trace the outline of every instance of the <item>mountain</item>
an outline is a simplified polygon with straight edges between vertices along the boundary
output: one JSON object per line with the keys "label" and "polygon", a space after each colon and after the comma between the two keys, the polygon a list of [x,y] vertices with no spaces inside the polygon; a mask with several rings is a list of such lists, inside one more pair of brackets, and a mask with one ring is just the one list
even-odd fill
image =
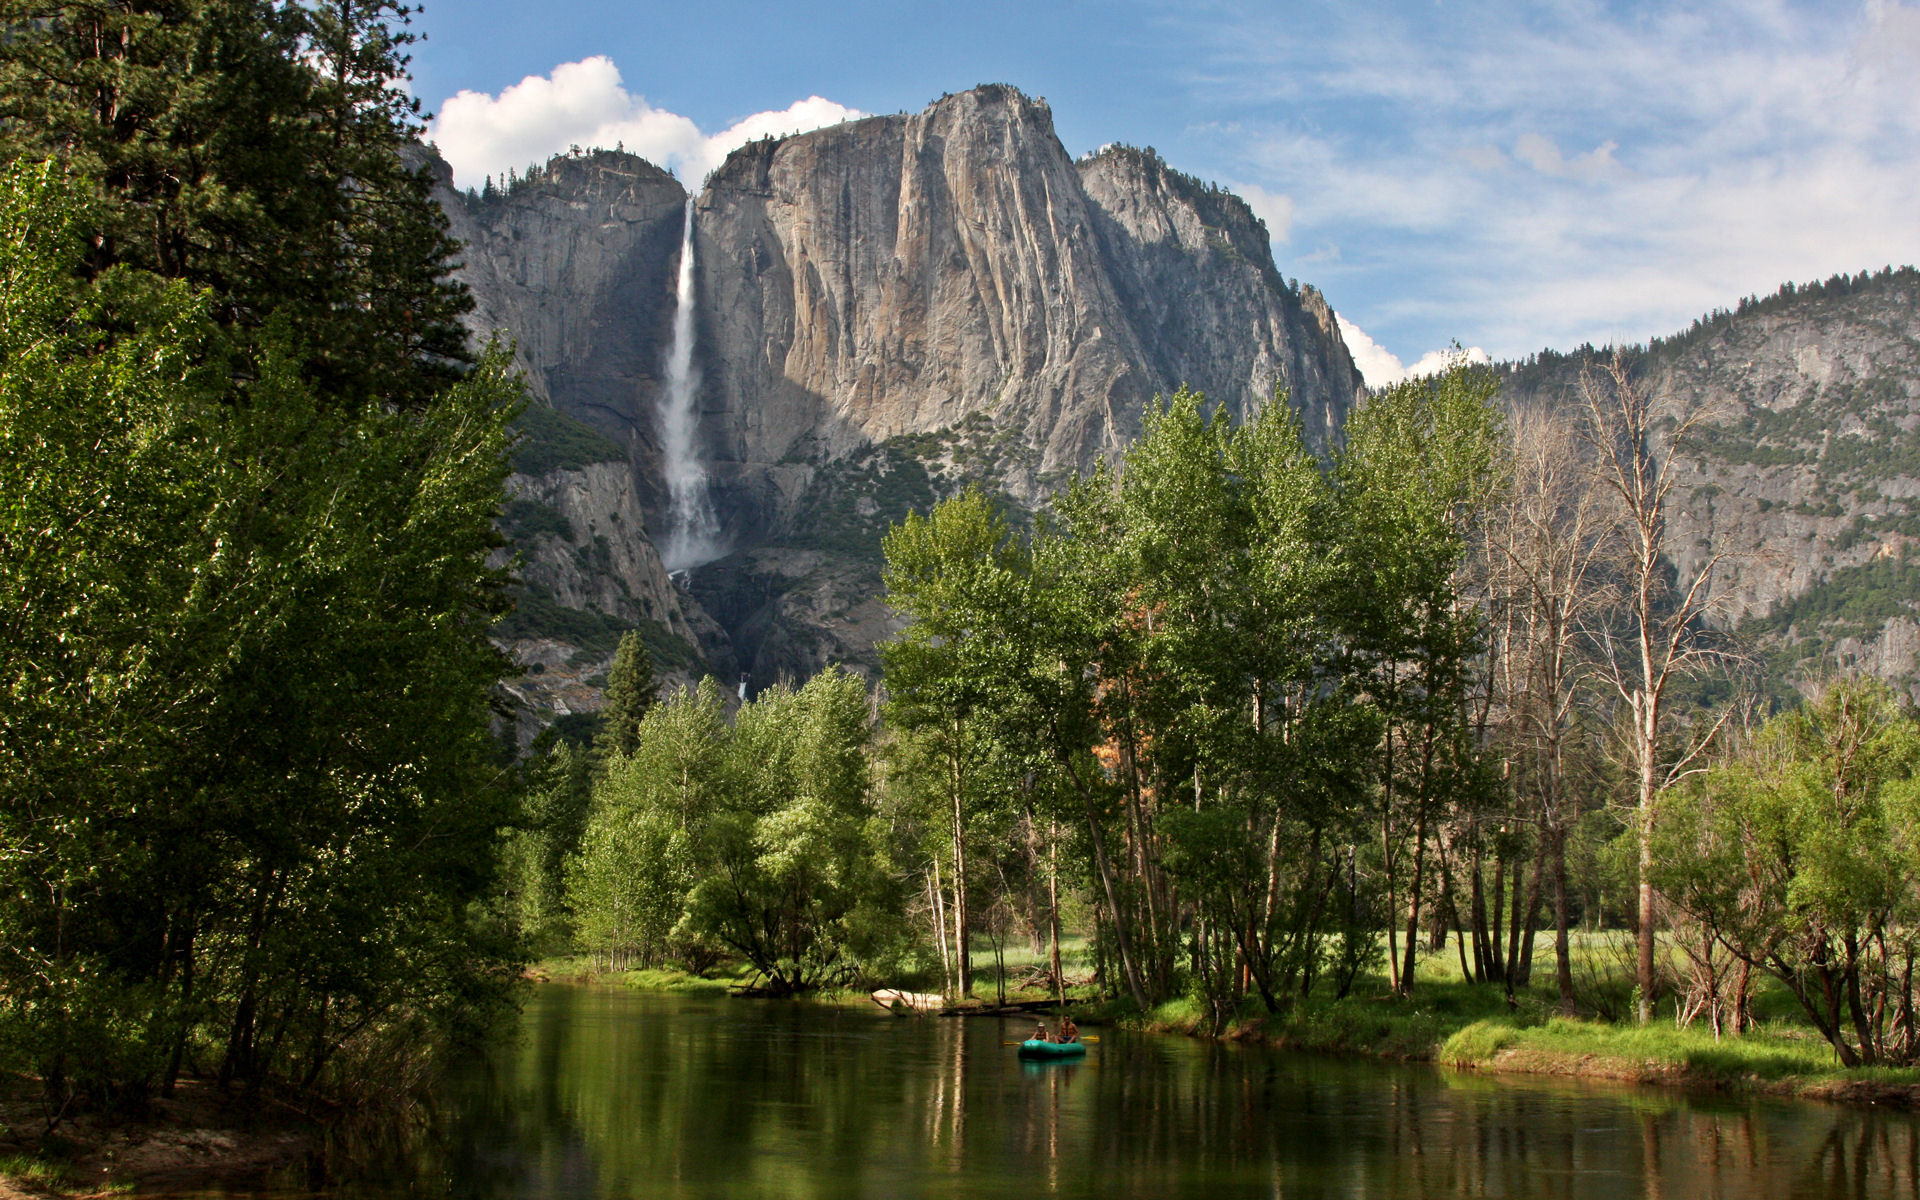
{"label": "mountain", "polygon": [[[1649,388],[1710,415],[1702,435],[1679,459],[1682,503],[1671,514],[1669,542],[1677,568],[1688,577],[1709,554],[1726,555],[1716,573],[1720,622],[1740,635],[1762,655],[1776,684],[1803,684],[1829,673],[1862,672],[1888,679],[1920,698],[1920,273],[1908,266],[1781,290],[1702,318],[1685,332],[1625,351],[1637,377]],[[1569,356],[1548,352],[1502,368],[1510,399],[1575,403],[1582,371],[1597,365],[1597,351],[1586,348]]]}
{"label": "mountain", "polygon": [[879,538],[891,521],[976,481],[1031,509],[1068,477],[1127,445],[1152,397],[1191,385],[1238,414],[1255,411],[1283,388],[1317,445],[1331,443],[1363,388],[1323,296],[1277,271],[1264,228],[1241,199],[1172,170],[1151,151],[1117,147],[1074,161],[1056,138],[1047,104],[1000,85],[943,97],[922,112],[872,118],[737,149],[692,198],[697,443],[726,553],[671,581],[654,548],[670,520],[660,416],[687,194],[672,176],[633,156],[607,150],[559,157],[497,194],[456,193],[442,165],[439,198],[466,250],[462,274],[476,297],[475,332],[511,331],[535,396],[505,524],[525,559],[523,609],[503,631],[529,673],[520,690],[541,720],[597,704],[595,685],[620,627],[642,626],[666,674],[712,670],[756,688],[839,661],[872,669],[875,643],[896,628],[879,595]]}

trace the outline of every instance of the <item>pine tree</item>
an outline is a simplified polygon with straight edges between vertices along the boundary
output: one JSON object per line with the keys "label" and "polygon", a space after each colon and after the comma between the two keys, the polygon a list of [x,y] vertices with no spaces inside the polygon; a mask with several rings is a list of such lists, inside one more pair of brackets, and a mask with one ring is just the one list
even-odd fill
{"label": "pine tree", "polygon": [[595,740],[595,754],[603,761],[615,756],[630,757],[638,746],[640,726],[655,699],[653,664],[643,641],[637,632],[631,630],[622,635],[608,679],[600,729]]}
{"label": "pine tree", "polygon": [[250,342],[277,317],[298,331],[302,373],[327,407],[355,408],[371,403],[417,408],[458,377],[471,359],[460,320],[472,300],[449,273],[456,249],[417,162],[417,104],[404,90],[409,7],[384,0],[316,0],[308,5],[255,0],[0,0],[0,161],[56,159],[93,189],[98,228],[83,264],[89,274],[125,264],[210,289],[214,318]]}

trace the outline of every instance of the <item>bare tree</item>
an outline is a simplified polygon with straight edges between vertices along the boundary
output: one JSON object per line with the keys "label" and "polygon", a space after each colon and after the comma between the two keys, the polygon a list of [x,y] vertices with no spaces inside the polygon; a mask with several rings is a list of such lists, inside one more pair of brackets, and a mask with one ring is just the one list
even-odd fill
{"label": "bare tree", "polygon": [[1713,552],[1681,579],[1667,555],[1667,505],[1679,482],[1674,459],[1711,415],[1705,404],[1681,404],[1669,392],[1652,390],[1636,380],[1617,348],[1600,371],[1583,371],[1580,388],[1587,424],[1584,434],[1596,454],[1597,483],[1618,498],[1626,543],[1622,579],[1625,625],[1595,624],[1596,668],[1625,704],[1630,723],[1625,752],[1636,782],[1635,806],[1638,831],[1638,931],[1636,973],[1639,1022],[1650,1021],[1655,989],[1654,890],[1650,879],[1653,805],[1658,795],[1686,772],[1705,749],[1719,725],[1669,756],[1662,748],[1663,724],[1672,683],[1706,669],[1719,655],[1704,636],[1703,620],[1714,605],[1713,578],[1726,554]]}
{"label": "bare tree", "polygon": [[1568,784],[1567,755],[1578,715],[1576,706],[1584,671],[1581,641],[1599,613],[1620,598],[1616,582],[1625,546],[1618,495],[1612,488],[1594,486],[1595,458],[1581,434],[1578,414],[1561,407],[1524,404],[1510,413],[1510,484],[1489,527],[1489,570],[1507,616],[1501,624],[1502,682],[1519,783],[1534,805],[1541,846],[1528,894],[1510,931],[1510,988],[1527,983],[1544,870],[1551,877],[1557,981],[1561,1010],[1571,1013],[1575,998],[1570,956],[1565,841],[1579,810]]}

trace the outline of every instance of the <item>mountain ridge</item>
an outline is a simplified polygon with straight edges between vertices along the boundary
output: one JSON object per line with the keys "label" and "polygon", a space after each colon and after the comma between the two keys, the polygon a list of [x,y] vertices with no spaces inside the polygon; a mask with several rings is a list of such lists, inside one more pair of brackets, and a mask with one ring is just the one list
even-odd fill
{"label": "mountain ridge", "polygon": [[[476,297],[474,332],[512,329],[536,401],[621,448],[628,481],[515,477],[537,602],[622,620],[656,620],[715,669],[757,687],[843,659],[869,671],[892,619],[860,596],[878,596],[875,529],[969,481],[983,483],[1022,509],[1040,504],[1068,475],[1114,455],[1135,436],[1148,400],[1189,383],[1242,415],[1285,391],[1316,443],[1330,445],[1363,387],[1323,296],[1282,278],[1260,222],[1240,199],[1172,170],[1150,152],[1115,147],[1075,162],[1054,135],[1050,108],[1011,87],[992,85],[944,97],[921,113],[873,117],[736,148],[693,197],[700,445],[733,561],[694,572],[696,587],[664,586],[651,545],[630,548],[628,567],[603,580],[601,539],[660,535],[666,506],[657,419],[686,191],[666,172],[617,150],[559,156],[501,193],[460,195],[441,166],[438,197],[466,251],[461,273]],[[552,658],[564,638],[526,636],[527,652]],[[595,496],[592,505],[554,508],[560,494]],[[589,686],[599,651],[579,654]],[[852,480],[889,481],[863,495]],[[722,595],[702,575],[730,582]]]}

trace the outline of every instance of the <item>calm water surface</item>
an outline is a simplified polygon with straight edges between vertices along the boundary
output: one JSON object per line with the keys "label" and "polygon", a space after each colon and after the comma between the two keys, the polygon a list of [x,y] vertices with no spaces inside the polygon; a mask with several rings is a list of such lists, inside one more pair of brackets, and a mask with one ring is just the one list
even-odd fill
{"label": "calm water surface", "polygon": [[455,1073],[444,1095],[445,1137],[407,1190],[471,1200],[618,1200],[629,1197],[1484,1197],[1913,1197],[1920,1172],[1920,1124],[1905,1114],[1781,1102],[1692,1099],[1646,1090],[1495,1078],[1224,1047],[1104,1031],[1083,1064],[1022,1065],[1004,1042],[1023,1036],[1030,1023],[889,1016],[785,1004],[542,985],[525,1010],[522,1037]]}

